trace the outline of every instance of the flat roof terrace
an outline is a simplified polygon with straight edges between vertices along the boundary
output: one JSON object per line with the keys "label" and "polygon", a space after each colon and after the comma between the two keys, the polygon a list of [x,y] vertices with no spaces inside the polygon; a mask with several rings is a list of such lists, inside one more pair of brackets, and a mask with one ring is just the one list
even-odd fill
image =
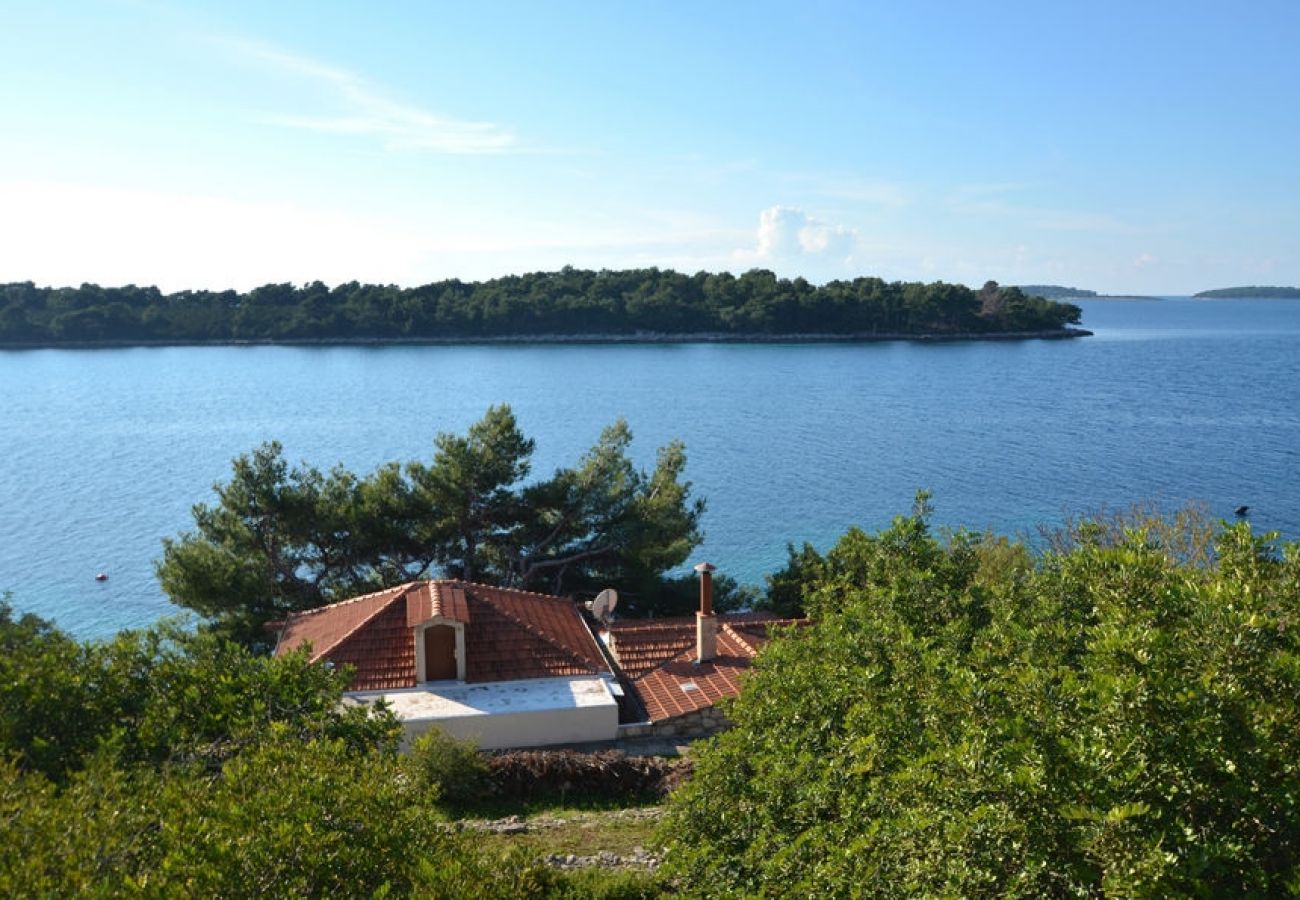
{"label": "flat roof terrace", "polygon": [[412,688],[351,693],[347,696],[360,703],[386,702],[403,722],[407,744],[433,726],[456,738],[475,742],[482,749],[612,740],[617,736],[618,706],[608,682],[599,676],[545,678],[483,683],[427,682]]}

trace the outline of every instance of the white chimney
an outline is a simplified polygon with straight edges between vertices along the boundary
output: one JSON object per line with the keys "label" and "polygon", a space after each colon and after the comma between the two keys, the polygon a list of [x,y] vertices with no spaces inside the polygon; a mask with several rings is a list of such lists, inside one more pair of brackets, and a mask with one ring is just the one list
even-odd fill
{"label": "white chimney", "polygon": [[703,562],[693,568],[700,573],[700,608],[697,614],[697,662],[701,663],[714,659],[717,654],[717,639],[718,623],[712,607],[712,573],[717,569],[711,563]]}

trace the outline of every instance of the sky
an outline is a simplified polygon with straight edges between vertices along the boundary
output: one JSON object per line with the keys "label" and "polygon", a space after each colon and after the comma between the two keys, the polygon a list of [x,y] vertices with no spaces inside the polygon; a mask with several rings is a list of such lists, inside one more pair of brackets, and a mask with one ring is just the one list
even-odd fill
{"label": "sky", "polygon": [[584,2],[164,2],[160,0],[0,0],[0,282],[154,284],[165,290],[247,288],[270,282],[357,281],[409,285],[561,268],[663,267],[688,272],[765,268],[817,282],[868,275],[894,280],[1065,284],[1111,293],[1179,294],[1232,285],[1300,285],[1300,2],[1143,1],[819,2]]}

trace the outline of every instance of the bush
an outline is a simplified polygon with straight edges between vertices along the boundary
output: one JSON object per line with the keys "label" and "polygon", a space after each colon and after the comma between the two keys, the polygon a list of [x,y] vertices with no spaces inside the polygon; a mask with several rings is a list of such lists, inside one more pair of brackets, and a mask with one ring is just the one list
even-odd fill
{"label": "bush", "polygon": [[302,743],[278,726],[262,745],[241,752],[216,776],[194,765],[119,769],[109,756],[96,756],[59,791],[39,774],[23,775],[12,764],[0,762],[0,896],[63,896],[145,894],[160,896],[362,896],[385,890],[395,895],[513,897],[545,875],[537,864],[520,859],[504,867],[500,859],[474,852],[461,838],[440,825],[399,776],[393,756],[372,752],[359,755],[340,740]]}
{"label": "bush", "polygon": [[485,759],[471,743],[454,739],[434,726],[414,741],[404,762],[410,777],[426,804],[442,804],[454,808],[463,807],[481,799],[491,791]]}
{"label": "bush", "polygon": [[1005,545],[960,534],[945,544],[930,537],[922,510],[879,535],[846,534],[804,594],[817,624],[805,633],[771,643],[729,715],[735,727],[697,750],[695,775],[671,800],[665,827],[670,868],[703,894],[1026,896],[1145,895],[1261,896],[1300,891],[1300,545],[1279,546],[1240,523],[1219,531],[1213,563],[1181,561],[1164,538],[1134,528],[1117,541],[1084,527],[1076,544],[1027,564]]}
{"label": "bush", "polygon": [[124,765],[196,762],[215,770],[243,749],[258,744],[275,726],[283,726],[300,739],[343,738],[353,750],[395,749],[400,727],[390,711],[339,703],[348,675],[309,663],[304,652],[277,658],[262,656],[208,634],[193,634],[170,622],[142,631],[127,631],[106,642],[79,643],[32,614],[15,619],[6,603],[0,601],[0,753],[14,754],[22,770],[42,772],[60,784],[96,752],[111,752]]}

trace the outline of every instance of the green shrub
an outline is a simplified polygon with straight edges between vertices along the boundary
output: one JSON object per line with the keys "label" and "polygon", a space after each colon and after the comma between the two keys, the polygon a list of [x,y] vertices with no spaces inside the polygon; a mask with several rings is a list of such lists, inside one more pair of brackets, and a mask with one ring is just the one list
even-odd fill
{"label": "green shrub", "polygon": [[0,600],[0,753],[15,755],[22,770],[41,772],[61,783],[96,752],[111,751],[123,765],[195,762],[214,769],[243,749],[258,744],[274,727],[283,726],[300,739],[341,738],[357,753],[373,748],[395,749],[400,727],[391,712],[339,703],[347,683],[347,674],[309,663],[304,652],[269,658],[209,634],[194,634],[171,622],[145,630],[124,632],[109,641],[78,643],[47,622],[29,614],[15,619],[9,606]]}
{"label": "green shrub", "polygon": [[414,741],[405,759],[406,770],[425,803],[442,804],[454,809],[468,805],[481,798],[491,790],[486,761],[472,743],[456,740],[434,726]]}
{"label": "green shrub", "polygon": [[1254,536],[1246,523],[1222,528],[1211,564],[1188,560],[1143,529],[1132,529],[1119,540],[1083,541],[1025,566],[1006,547],[960,534],[945,544],[931,537],[920,512],[876,536],[851,531],[832,552],[804,595],[817,625],[769,646],[730,715],[735,727],[697,750],[695,776],[672,797],[664,831],[671,869],[705,895],[866,896],[1260,896],[1300,892],[1300,547]]}

